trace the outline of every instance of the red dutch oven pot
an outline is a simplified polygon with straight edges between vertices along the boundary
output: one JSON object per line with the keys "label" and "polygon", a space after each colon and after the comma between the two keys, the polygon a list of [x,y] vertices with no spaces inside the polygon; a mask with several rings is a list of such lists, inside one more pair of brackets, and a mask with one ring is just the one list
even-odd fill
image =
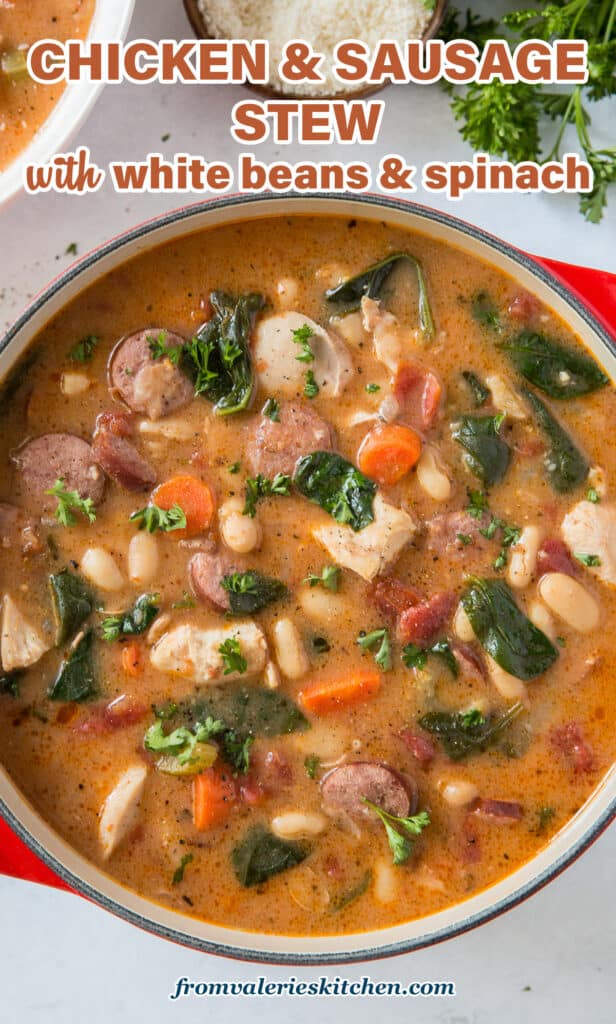
{"label": "red dutch oven pot", "polygon": [[[616,771],[613,767],[584,806],[542,852],[504,880],[455,907],[407,925],[348,936],[297,938],[236,931],[198,921],[133,895],[69,848],[42,820],[26,802],[6,774],[0,769],[0,860],[0,873],[80,893],[137,925],[178,942],[213,953],[253,961],[307,965],[361,961],[407,952],[447,939],[484,923],[530,896],[576,859],[603,831],[616,814]],[[314,214],[382,220],[445,241],[501,268],[554,309],[578,332],[614,381],[616,375],[616,274],[529,255],[453,217],[406,202],[371,195],[349,199],[336,196],[306,197],[291,195],[283,197],[229,197],[178,210],[120,236],[74,265],[41,294],[0,344],[0,377],[4,377],[32,337],[52,315],[98,277],[141,252],[194,231],[230,223],[279,215]]]}

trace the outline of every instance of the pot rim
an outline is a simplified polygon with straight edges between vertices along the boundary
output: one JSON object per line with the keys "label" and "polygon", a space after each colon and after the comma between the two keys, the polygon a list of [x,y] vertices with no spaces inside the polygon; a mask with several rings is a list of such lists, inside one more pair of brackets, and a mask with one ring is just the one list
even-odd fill
{"label": "pot rim", "polygon": [[[117,916],[145,930],[185,946],[235,960],[276,965],[315,966],[369,962],[427,948],[483,925],[525,901],[571,865],[595,842],[616,816],[616,794],[598,815],[591,806],[596,796],[616,775],[616,769],[607,772],[579,812],[592,818],[575,840],[567,840],[566,849],[540,871],[478,911],[461,914],[460,919],[428,932],[387,942],[387,929],[361,933],[367,940],[367,947],[337,952],[281,952],[233,945],[233,935],[240,930],[220,927],[221,933],[228,931],[230,941],[211,940],[161,922],[104,893],[67,866],[39,840],[0,795],[0,812],[20,839],[72,889]],[[363,207],[411,215],[425,224],[428,236],[432,225],[439,225],[507,258],[555,293],[597,337],[612,356],[616,351],[616,340],[572,291],[528,254],[477,227],[451,215],[405,200],[371,193],[354,196],[334,194],[311,195],[263,193],[257,196],[229,195],[187,205],[148,220],[100,245],[64,271],[30,303],[0,342],[0,355],[57,294],[109,255],[172,225],[186,225],[185,235],[191,233],[190,220],[210,211],[248,207],[257,212],[262,203],[270,207],[262,216],[276,215],[272,206],[286,206],[285,213],[292,214],[294,204],[308,203],[312,209],[296,211],[301,214],[315,214],[320,200],[335,202],[342,217],[351,206],[359,217]],[[2,772],[20,803],[52,833],[52,829],[30,805],[7,773]],[[484,896],[534,864],[547,847],[514,872],[475,895]],[[125,888],[62,841],[94,874],[113,883],[120,892]],[[168,911],[152,900],[136,897],[146,907]],[[315,936],[309,939],[317,945],[320,940],[345,937]],[[196,919],[170,911],[177,919],[192,922]],[[280,936],[291,944],[296,936]],[[571,830],[572,819],[568,821],[562,831]],[[240,933],[248,939],[260,933]],[[421,919],[429,930],[430,917]],[[165,241],[155,240],[151,248]],[[138,255],[127,253],[127,260]],[[131,890],[123,890],[133,897]]]}

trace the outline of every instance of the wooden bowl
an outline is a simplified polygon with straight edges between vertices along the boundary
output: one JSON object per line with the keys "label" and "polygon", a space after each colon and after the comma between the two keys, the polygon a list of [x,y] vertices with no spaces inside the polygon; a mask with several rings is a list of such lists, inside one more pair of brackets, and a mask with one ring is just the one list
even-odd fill
{"label": "wooden bowl", "polygon": [[[206,29],[201,12],[198,5],[198,0],[183,0],[186,13],[197,38],[208,39],[216,38],[210,35]],[[448,0],[436,0],[432,16],[422,37],[423,42],[435,38],[442,24],[448,4]],[[377,85],[365,86],[352,91],[344,91],[333,96],[320,94],[313,98],[320,99],[330,99],[334,98],[351,99],[361,98],[375,93],[386,87],[390,82]],[[304,94],[295,94],[291,92],[282,92],[268,85],[245,83],[246,87],[269,98],[306,99],[312,98]]]}

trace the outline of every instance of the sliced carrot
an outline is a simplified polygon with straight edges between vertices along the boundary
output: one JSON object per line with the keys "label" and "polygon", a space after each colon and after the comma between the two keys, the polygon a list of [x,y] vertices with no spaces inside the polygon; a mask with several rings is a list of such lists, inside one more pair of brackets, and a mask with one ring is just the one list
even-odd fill
{"label": "sliced carrot", "polygon": [[394,423],[376,427],[367,434],[358,451],[358,463],[361,471],[379,483],[387,486],[397,483],[418,461],[421,453],[422,445],[420,436],[411,428],[402,424]]}
{"label": "sliced carrot", "polygon": [[179,505],[186,516],[186,528],[170,531],[169,536],[179,539],[186,537],[199,535],[208,529],[214,516],[216,506],[214,494],[210,486],[196,477],[188,475],[178,475],[164,482],[153,492],[152,500],[158,507],[167,510],[171,509],[175,505]]}
{"label": "sliced carrot", "polygon": [[213,766],[195,777],[193,783],[193,819],[195,827],[200,830],[204,830],[221,823],[226,820],[236,799],[236,789],[231,773]]}
{"label": "sliced carrot", "polygon": [[378,672],[370,670],[354,672],[335,680],[320,681],[315,683],[300,693],[299,698],[301,703],[305,710],[317,714],[323,714],[361,702],[376,695],[381,685],[381,676]]}
{"label": "sliced carrot", "polygon": [[142,670],[141,659],[141,651],[140,646],[137,642],[132,642],[123,647],[122,652],[122,667],[125,673],[133,677],[139,676]]}

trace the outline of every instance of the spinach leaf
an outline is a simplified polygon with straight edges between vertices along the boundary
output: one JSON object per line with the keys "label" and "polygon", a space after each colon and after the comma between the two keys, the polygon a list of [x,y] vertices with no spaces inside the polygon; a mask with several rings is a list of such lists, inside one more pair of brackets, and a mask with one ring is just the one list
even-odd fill
{"label": "spinach leaf", "polygon": [[230,415],[243,410],[248,406],[254,390],[254,377],[249,342],[255,318],[264,305],[263,295],[251,293],[236,298],[223,292],[215,291],[209,296],[215,315],[201,327],[196,336],[185,347],[184,364],[195,383],[195,394],[204,396],[214,403],[214,412],[218,415]]}
{"label": "spinach leaf", "polygon": [[183,721],[192,722],[205,722],[208,718],[223,722],[226,728],[253,735],[276,736],[304,730],[308,727],[308,721],[295,703],[279,691],[266,690],[258,686],[239,686],[208,690],[208,697],[201,697],[181,707],[179,714]]}
{"label": "spinach leaf", "polygon": [[373,502],[376,491],[376,484],[365,476],[351,463],[338,454],[325,451],[316,451],[301,458],[297,463],[294,475],[294,484],[303,495],[313,502],[319,505],[340,523],[347,524],[356,532],[362,529],[374,520]]}
{"label": "spinach leaf", "polygon": [[402,262],[408,262],[414,267],[417,277],[419,297],[419,312],[420,328],[425,339],[429,341],[435,337],[435,325],[425,280],[421,263],[409,253],[396,252],[360,273],[325,292],[326,299],[331,302],[344,304],[346,312],[352,312],[358,309],[364,296],[374,299],[380,298],[384,284],[396,265]]}
{"label": "spinach leaf", "polygon": [[229,593],[230,612],[234,615],[250,615],[262,609],[268,605],[287,596],[288,590],[282,582],[274,578],[266,576],[254,570],[247,570],[246,572],[229,574],[224,576],[221,581],[222,588]]}
{"label": "spinach leaf", "polygon": [[482,382],[476,374],[471,371],[463,371],[462,376],[468,385],[473,397],[475,407],[478,408],[485,404],[490,397],[491,392]]}
{"label": "spinach leaf", "polygon": [[419,718],[420,726],[438,738],[449,758],[454,761],[459,761],[472,754],[482,752],[495,745],[512,723],[524,710],[523,704],[519,702],[511,706],[504,714],[491,713],[485,717],[480,714],[442,711],[429,713]]}
{"label": "spinach leaf", "polygon": [[544,465],[549,482],[558,493],[567,493],[579,486],[586,480],[590,468],[587,461],[565,430],[538,396],[526,388],[521,392],[534,412],[537,422],[552,445],[544,457]]}
{"label": "spinach leaf", "polygon": [[93,611],[94,599],[92,592],[82,577],[65,568],[58,573],[49,576],[49,584],[56,627],[56,645],[59,646],[74,636],[80,627]]}
{"label": "spinach leaf", "polygon": [[15,698],[19,697],[19,680],[22,674],[21,670],[15,670],[8,672],[0,671],[0,694],[8,694]]}
{"label": "spinach leaf", "polygon": [[471,301],[471,311],[474,318],[482,327],[497,331],[501,331],[501,321],[498,309],[489,294],[483,291],[475,294]]}
{"label": "spinach leaf", "polygon": [[330,905],[330,911],[336,913],[343,910],[366,892],[372,880],[373,874],[371,869],[368,869],[357,883],[350,888],[339,893],[332,898]]}
{"label": "spinach leaf", "polygon": [[252,828],[243,839],[233,850],[231,856],[232,864],[237,878],[241,885],[248,888],[263,883],[275,875],[301,863],[308,854],[308,850],[299,844],[283,840],[275,836],[262,826],[258,825]]}
{"label": "spinach leaf", "polygon": [[528,331],[524,331],[502,345],[514,366],[527,380],[553,399],[568,399],[588,394],[602,387],[608,382],[608,378],[592,358],[583,352],[569,348],[543,335]]}
{"label": "spinach leaf", "polygon": [[505,416],[501,414],[496,416],[487,416],[481,417],[468,415],[462,416],[453,429],[452,436],[466,451],[464,459],[469,469],[488,487],[503,479],[510,463],[511,449],[499,434]]}
{"label": "spinach leaf", "polygon": [[461,600],[477,638],[483,647],[502,669],[519,679],[530,680],[542,675],[554,662],[558,656],[558,651],[546,635],[534,625],[518,607],[507,584],[499,579],[482,579],[473,577]]}
{"label": "spinach leaf", "polygon": [[402,658],[403,662],[408,668],[424,669],[429,655],[438,656],[450,671],[455,679],[459,674],[459,665],[448,639],[439,639],[427,648],[421,648],[412,642],[403,647]]}
{"label": "spinach leaf", "polygon": [[139,597],[132,608],[119,614],[105,617],[101,625],[103,639],[109,642],[114,641],[123,637],[141,634],[147,629],[159,612],[159,606],[157,602],[160,595],[146,593]]}
{"label": "spinach leaf", "polygon": [[49,699],[70,702],[79,702],[87,699],[95,695],[98,689],[93,665],[92,650],[94,635],[93,630],[89,629],[81,638],[61,664],[57,677],[48,690]]}

